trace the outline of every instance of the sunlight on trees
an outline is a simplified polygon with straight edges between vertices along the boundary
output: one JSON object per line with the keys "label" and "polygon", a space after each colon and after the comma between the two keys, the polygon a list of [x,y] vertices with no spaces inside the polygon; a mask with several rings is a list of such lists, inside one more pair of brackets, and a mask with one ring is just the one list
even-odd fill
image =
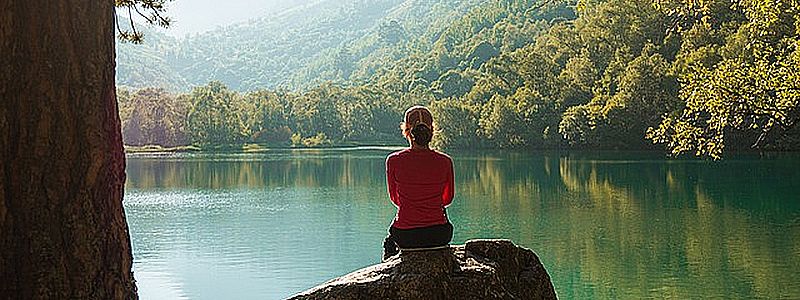
{"label": "sunlight on trees", "polygon": [[[168,86],[198,84],[197,78],[215,78],[221,81],[195,88],[190,94],[165,97],[163,101],[186,99],[191,104],[186,114],[188,143],[205,145],[255,143],[278,145],[327,144],[302,142],[323,135],[333,144],[372,142],[403,144],[396,129],[404,107],[417,104],[430,105],[439,118],[438,147],[656,149],[676,155],[687,153],[720,159],[727,150],[798,149],[800,132],[795,125],[800,117],[800,66],[798,1],[711,0],[707,1],[656,0],[548,1],[503,0],[480,4],[443,1],[427,10],[410,7],[389,17],[383,7],[362,8],[351,7],[315,12],[354,25],[337,29],[345,38],[319,55],[291,50],[310,42],[305,35],[318,30],[319,23],[300,21],[297,41],[275,46],[268,58],[255,46],[248,52],[235,51],[220,41],[236,40],[240,34],[207,33],[182,42],[184,48],[164,52],[187,67],[173,73],[199,77],[169,80]],[[143,124],[140,130],[157,130],[146,126],[174,121],[145,121],[143,111],[122,106],[122,119],[139,118],[127,124]],[[296,72],[283,68],[280,74],[271,74],[275,68],[265,65],[277,61],[299,68]],[[247,40],[263,34],[255,32],[238,32]],[[132,130],[126,141],[137,143]],[[121,98],[138,93],[121,91]],[[263,26],[280,26],[278,20]],[[121,70],[140,72],[122,65]],[[151,76],[142,70],[138,78]],[[213,86],[221,92],[205,92]],[[170,41],[156,38],[157,43]]]}

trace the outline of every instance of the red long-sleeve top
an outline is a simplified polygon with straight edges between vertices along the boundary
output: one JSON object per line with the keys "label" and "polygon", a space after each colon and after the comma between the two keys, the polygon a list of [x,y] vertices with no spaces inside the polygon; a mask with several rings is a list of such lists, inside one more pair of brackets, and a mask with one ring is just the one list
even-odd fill
{"label": "red long-sleeve top", "polygon": [[390,199],[399,208],[392,226],[399,229],[408,229],[448,223],[444,208],[452,202],[454,195],[454,184],[453,165],[450,157],[440,152],[426,149],[413,149],[409,148],[390,154],[386,161],[387,183]]}

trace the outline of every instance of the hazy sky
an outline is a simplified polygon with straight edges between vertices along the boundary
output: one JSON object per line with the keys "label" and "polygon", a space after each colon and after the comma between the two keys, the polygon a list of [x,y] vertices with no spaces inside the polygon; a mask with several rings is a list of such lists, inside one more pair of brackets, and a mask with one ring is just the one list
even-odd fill
{"label": "hazy sky", "polygon": [[165,33],[179,37],[189,33],[197,33],[206,31],[221,26],[262,16],[268,14],[275,13],[297,5],[312,2],[312,0],[176,0],[168,4],[168,15],[173,19],[174,23]]}

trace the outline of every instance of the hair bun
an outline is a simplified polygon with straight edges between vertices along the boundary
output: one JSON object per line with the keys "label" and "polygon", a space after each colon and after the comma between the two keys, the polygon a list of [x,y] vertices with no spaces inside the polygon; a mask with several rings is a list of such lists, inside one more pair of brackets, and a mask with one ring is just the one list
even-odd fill
{"label": "hair bun", "polygon": [[428,146],[432,138],[432,134],[431,130],[427,124],[423,123],[419,123],[413,127],[410,132],[413,142],[421,146]]}

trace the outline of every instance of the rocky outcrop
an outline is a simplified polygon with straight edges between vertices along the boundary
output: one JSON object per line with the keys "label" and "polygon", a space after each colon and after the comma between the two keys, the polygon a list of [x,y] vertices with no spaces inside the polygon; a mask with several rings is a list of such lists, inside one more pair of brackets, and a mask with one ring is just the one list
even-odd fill
{"label": "rocky outcrop", "polygon": [[535,253],[530,250],[517,246],[508,240],[471,240],[462,245],[452,246],[448,249],[420,252],[405,252],[391,258],[383,263],[365,268],[332,280],[294,296],[290,299],[417,299],[555,299],[556,295],[549,276]]}

